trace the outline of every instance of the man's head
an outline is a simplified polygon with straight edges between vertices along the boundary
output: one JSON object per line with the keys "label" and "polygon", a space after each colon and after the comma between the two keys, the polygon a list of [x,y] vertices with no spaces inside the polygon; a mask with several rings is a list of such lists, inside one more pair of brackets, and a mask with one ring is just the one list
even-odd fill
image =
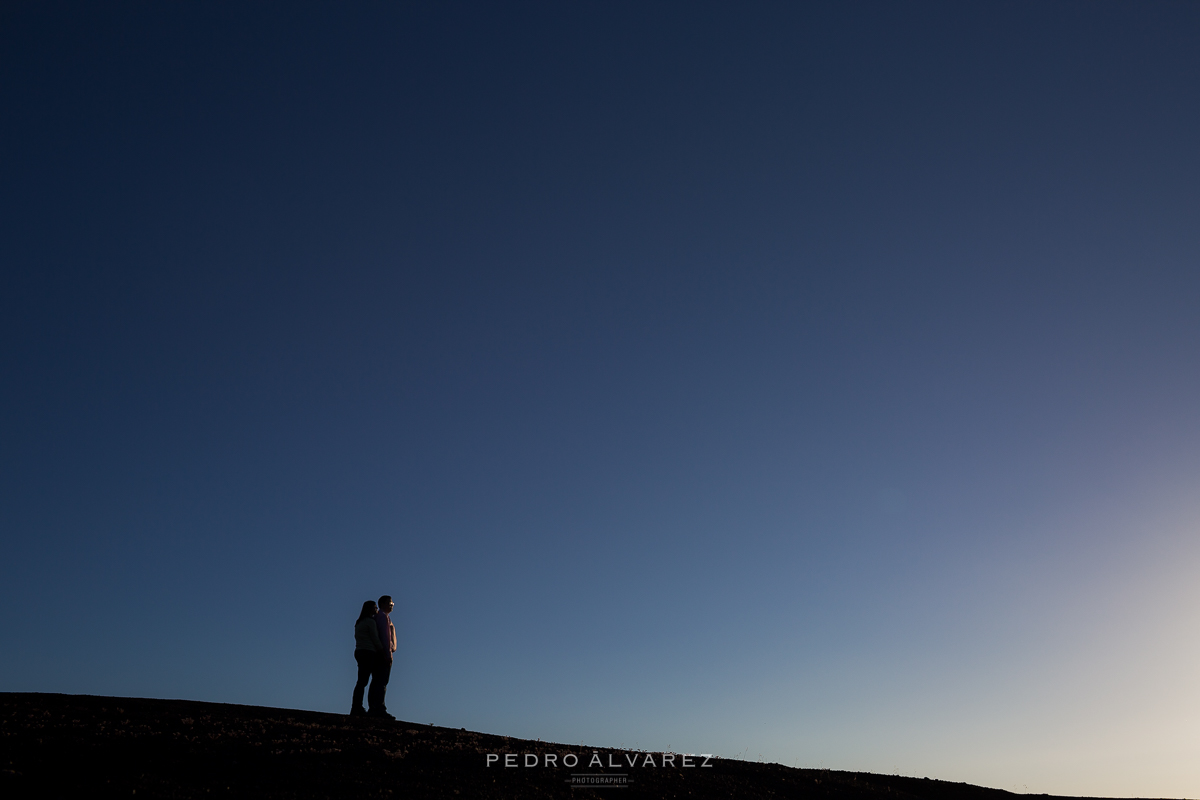
{"label": "man's head", "polygon": [[386,613],[390,613],[394,606],[391,596],[387,595],[384,595],[379,598],[379,607],[382,612]]}

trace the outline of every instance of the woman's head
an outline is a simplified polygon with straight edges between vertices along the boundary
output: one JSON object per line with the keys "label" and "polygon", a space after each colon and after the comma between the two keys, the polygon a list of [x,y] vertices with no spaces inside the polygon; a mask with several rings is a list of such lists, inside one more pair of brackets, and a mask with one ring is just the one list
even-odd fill
{"label": "woman's head", "polygon": [[375,602],[369,600],[364,602],[358,621],[374,616],[377,612],[377,607]]}

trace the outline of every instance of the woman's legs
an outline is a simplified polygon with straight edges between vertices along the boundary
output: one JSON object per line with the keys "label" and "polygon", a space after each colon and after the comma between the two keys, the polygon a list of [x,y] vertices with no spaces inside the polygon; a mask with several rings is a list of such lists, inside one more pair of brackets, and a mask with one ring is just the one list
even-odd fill
{"label": "woman's legs", "polygon": [[363,706],[364,691],[366,687],[374,666],[375,655],[372,651],[360,650],[355,650],[355,657],[358,667],[358,677],[353,693],[351,715],[365,713]]}

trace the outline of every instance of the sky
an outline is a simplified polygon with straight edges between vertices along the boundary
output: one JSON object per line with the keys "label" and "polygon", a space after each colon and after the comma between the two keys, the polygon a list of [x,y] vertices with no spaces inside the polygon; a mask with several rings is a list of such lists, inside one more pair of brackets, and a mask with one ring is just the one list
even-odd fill
{"label": "sky", "polygon": [[400,719],[564,743],[705,753],[801,766],[926,776],[1017,791],[1099,796],[1200,797],[1200,126],[1200,6],[1193,3],[83,3],[3,4],[0,13],[0,690],[180,698],[348,713],[355,672],[352,625],[364,600],[392,594],[400,642],[387,705]]}

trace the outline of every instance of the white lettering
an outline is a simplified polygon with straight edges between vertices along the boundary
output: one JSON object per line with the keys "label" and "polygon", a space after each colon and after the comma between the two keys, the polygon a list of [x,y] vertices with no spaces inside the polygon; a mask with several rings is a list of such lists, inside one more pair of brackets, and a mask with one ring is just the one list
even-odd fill
{"label": "white lettering", "polygon": [[[574,753],[569,753],[563,756],[563,766],[570,768],[574,768],[578,763],[578,758]],[[568,763],[568,759],[571,759],[570,763]]]}
{"label": "white lettering", "polygon": [[486,757],[488,767],[490,767],[494,761],[499,761],[499,755],[490,753]]}
{"label": "white lettering", "polygon": [[[525,767],[536,767],[538,764],[538,754],[525,754]],[[530,759],[533,759],[531,764]]]}
{"label": "white lettering", "polygon": [[595,766],[603,768],[603,764],[600,759],[598,753],[593,753],[593,756],[588,766],[590,767]]}
{"label": "white lettering", "polygon": [[664,767],[670,762],[671,766],[674,767],[674,762],[675,754],[663,753],[662,755],[662,759]]}
{"label": "white lettering", "polygon": [[547,767],[552,765],[557,766],[557,760],[558,756],[554,753],[547,753],[543,756],[544,764]]}
{"label": "white lettering", "polygon": [[505,754],[504,758],[505,760],[505,767],[517,767],[516,758],[516,754]]}
{"label": "white lettering", "polygon": [[609,764],[607,765],[611,768],[620,768],[621,764],[613,762],[613,754],[609,752],[608,757]]}
{"label": "white lettering", "polygon": [[707,767],[711,769],[712,765],[708,763],[714,756],[711,754],[700,754],[704,759],[704,763],[700,764],[702,768]]}
{"label": "white lettering", "polygon": [[646,754],[643,763],[643,767],[649,766],[654,767],[658,767],[651,754]]}
{"label": "white lettering", "polygon": [[682,756],[682,767],[694,767],[695,764],[689,763],[689,759],[693,756],[686,754]]}
{"label": "white lettering", "polygon": [[631,755],[626,753],[625,759],[630,767],[636,766],[637,755],[636,753]]}

